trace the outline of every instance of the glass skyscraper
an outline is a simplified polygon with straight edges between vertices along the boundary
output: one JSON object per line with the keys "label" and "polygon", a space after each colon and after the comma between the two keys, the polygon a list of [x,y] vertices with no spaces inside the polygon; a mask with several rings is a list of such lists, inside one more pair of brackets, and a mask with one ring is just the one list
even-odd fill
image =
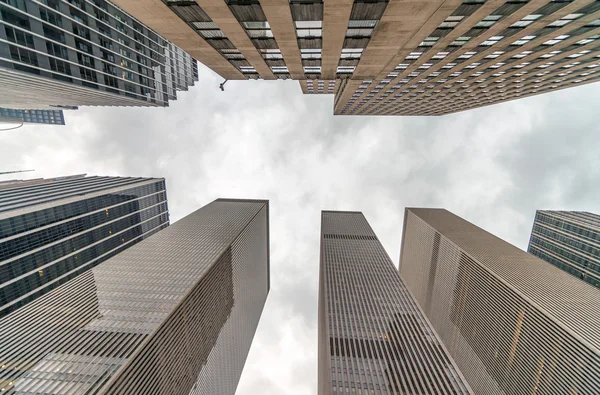
{"label": "glass skyscraper", "polygon": [[4,121],[13,122],[35,123],[48,124],[63,125],[65,124],[63,112],[62,110],[25,110],[4,108],[0,108],[0,124]]}
{"label": "glass skyscraper", "polygon": [[400,273],[437,332],[475,394],[488,395],[519,395],[600,394],[600,290],[533,256],[443,209],[408,208],[405,214],[400,265]]}
{"label": "glass skyscraper", "polygon": [[234,395],[269,289],[269,230],[268,201],[258,200],[218,199],[132,247],[100,264],[0,320],[0,364],[0,390],[7,394],[55,394]]}
{"label": "glass skyscraper", "polygon": [[528,252],[546,261],[595,286],[600,288],[600,215],[585,212],[537,210],[529,243]]}
{"label": "glass skyscraper", "polygon": [[124,177],[94,177],[74,176],[61,178],[29,180],[18,182],[0,183],[0,317],[15,310],[169,225],[165,179]]}
{"label": "glass skyscraper", "polygon": [[176,99],[176,90],[186,90],[198,80],[197,63],[192,57],[108,1],[102,0],[1,0],[0,5],[0,84],[2,91],[0,106],[4,107],[26,109],[51,109],[63,106],[93,105],[108,106],[167,106],[169,101]]}
{"label": "glass skyscraper", "polygon": [[323,211],[321,221],[321,255],[319,280],[318,357],[318,395],[373,394],[400,395],[411,394],[430,395],[471,394],[461,375],[425,316],[404,283],[389,257],[361,212]]}

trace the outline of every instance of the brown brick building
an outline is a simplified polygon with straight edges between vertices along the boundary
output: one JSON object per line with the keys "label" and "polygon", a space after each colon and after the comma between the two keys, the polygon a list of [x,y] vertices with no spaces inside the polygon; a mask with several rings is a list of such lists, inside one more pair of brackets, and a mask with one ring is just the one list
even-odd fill
{"label": "brown brick building", "polygon": [[120,6],[226,79],[298,79],[303,92],[309,94],[335,94],[334,113],[344,115],[440,115],[596,81],[600,76],[597,72],[600,61],[600,1],[594,0],[353,0],[113,0]]}

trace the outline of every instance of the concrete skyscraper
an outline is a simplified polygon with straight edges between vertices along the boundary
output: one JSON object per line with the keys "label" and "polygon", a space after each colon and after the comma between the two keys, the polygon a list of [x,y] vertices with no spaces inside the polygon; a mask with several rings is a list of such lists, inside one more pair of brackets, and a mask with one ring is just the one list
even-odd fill
{"label": "concrete skyscraper", "polygon": [[55,394],[234,395],[269,289],[269,232],[268,201],[257,200],[218,199],[132,247],[100,264],[0,320],[0,363],[0,389],[8,394]]}
{"label": "concrete skyscraper", "polygon": [[538,210],[536,213],[528,249],[528,252],[546,261],[595,286],[600,288],[600,215],[584,212]]}
{"label": "concrete skyscraper", "polygon": [[6,182],[0,182],[0,317],[32,301],[69,280],[169,225],[167,198],[164,178],[106,177],[86,177],[79,176]]}
{"label": "concrete skyscraper", "polygon": [[299,79],[302,92],[309,94],[335,94],[333,105],[335,114],[352,115],[441,115],[592,82],[599,80],[600,2],[590,0],[364,0],[231,0],[215,2],[208,0],[113,0],[121,7],[189,53],[224,78],[231,80],[256,79]]}
{"label": "concrete skyscraper", "polygon": [[393,395],[416,394],[424,395],[471,394],[470,390],[425,316],[404,284],[392,262],[361,212],[323,211],[321,221],[321,245],[319,285],[318,338],[318,395],[364,394],[388,394]]}
{"label": "concrete skyscraper", "polygon": [[400,265],[400,273],[437,332],[475,394],[488,395],[517,395],[600,394],[600,290],[546,262],[515,247],[443,209],[411,209],[406,209]]}
{"label": "concrete skyscraper", "polygon": [[185,90],[198,79],[197,64],[192,57],[106,0],[45,0],[41,2],[30,0],[2,0],[0,4],[0,86],[2,90],[0,97],[0,106],[16,109],[57,109],[83,105],[112,106],[167,106],[169,101],[176,99],[176,90]]}

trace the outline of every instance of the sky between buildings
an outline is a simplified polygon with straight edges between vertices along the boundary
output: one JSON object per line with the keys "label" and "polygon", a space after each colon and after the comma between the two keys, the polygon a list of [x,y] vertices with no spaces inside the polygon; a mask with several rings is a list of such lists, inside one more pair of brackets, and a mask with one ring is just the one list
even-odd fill
{"label": "sky between buildings", "polygon": [[404,207],[443,207],[525,250],[536,209],[583,210],[600,213],[600,129],[598,108],[600,94],[599,83],[442,117],[345,117],[332,115],[333,95],[302,95],[297,81],[229,81],[221,93],[218,76],[200,64],[200,81],[168,108],[133,108],[87,107],[65,112],[66,126],[26,125],[17,130],[0,132],[0,171],[35,168],[35,173],[0,176],[0,181],[12,178],[52,177],[73,174],[165,177],[172,223],[218,197],[270,198],[271,236],[271,290],[236,394],[243,395],[317,394],[317,305],[320,209],[363,211],[394,262],[398,263]]}

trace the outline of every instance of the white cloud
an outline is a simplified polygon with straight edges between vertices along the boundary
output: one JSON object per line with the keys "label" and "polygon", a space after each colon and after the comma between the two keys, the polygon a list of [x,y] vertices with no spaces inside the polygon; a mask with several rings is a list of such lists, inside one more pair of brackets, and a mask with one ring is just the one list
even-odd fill
{"label": "white cloud", "polygon": [[362,210],[395,263],[398,259],[405,206],[442,206],[525,249],[535,208],[576,209],[600,212],[597,183],[600,178],[600,132],[593,104],[600,100],[596,84],[443,117],[332,117],[332,96],[303,96],[296,81],[229,81],[223,93],[218,88],[219,78],[201,67],[199,83],[188,92],[183,92],[170,108],[84,108],[66,114],[67,127],[29,126],[0,134],[0,169],[35,167],[32,177],[47,177],[79,173],[109,175],[166,177],[172,220],[176,220],[217,197],[269,198],[271,202],[272,287],[237,394],[316,394],[317,309],[320,209]]}

